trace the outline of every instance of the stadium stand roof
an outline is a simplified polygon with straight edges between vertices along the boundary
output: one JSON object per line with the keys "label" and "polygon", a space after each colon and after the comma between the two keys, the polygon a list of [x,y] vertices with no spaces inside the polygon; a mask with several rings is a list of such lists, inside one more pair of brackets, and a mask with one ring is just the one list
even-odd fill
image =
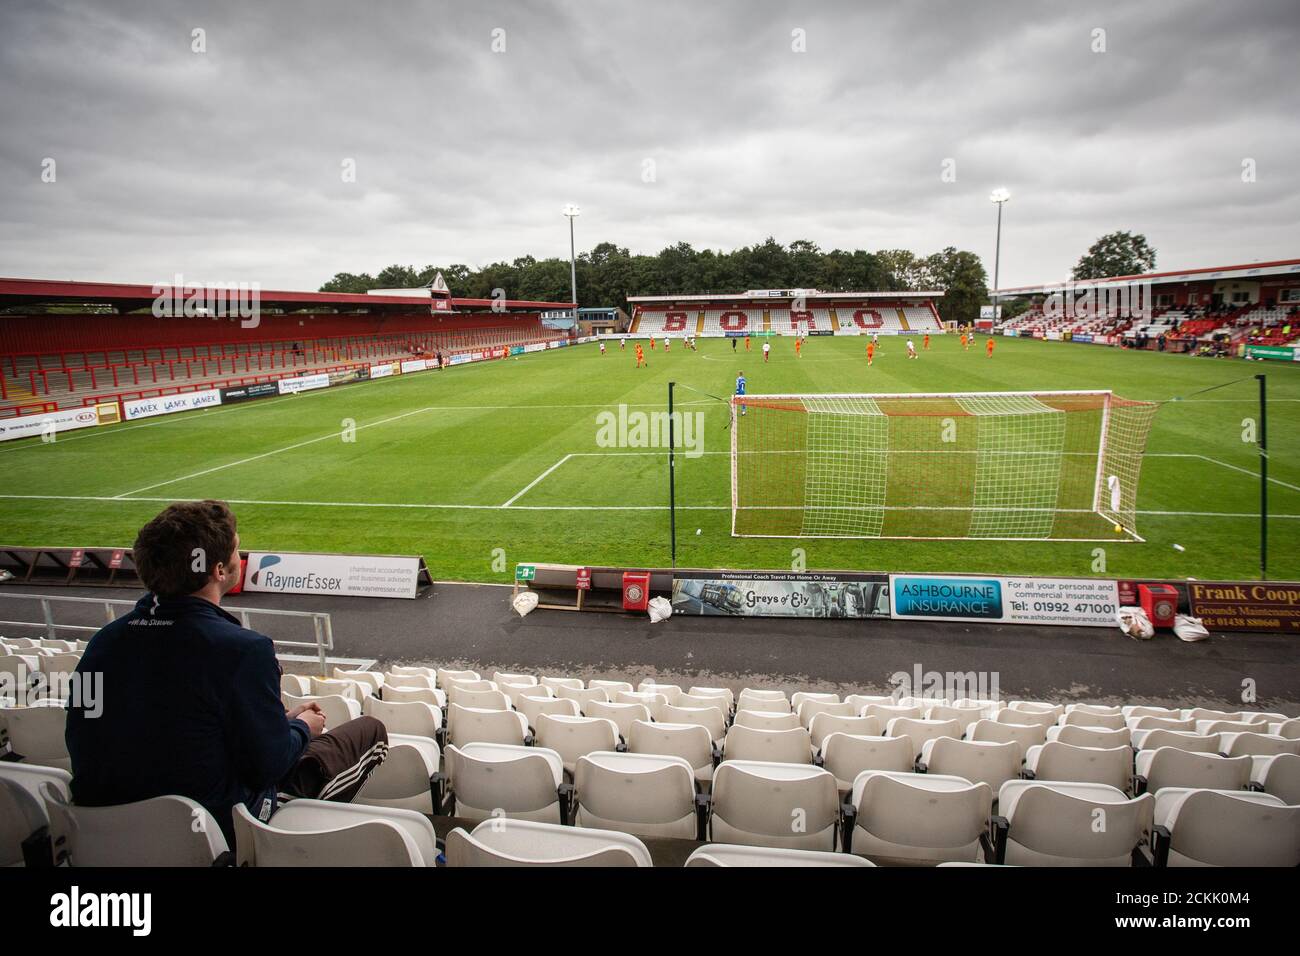
{"label": "stadium stand roof", "polygon": [[[1088,280],[1089,284],[1099,287],[1132,282],[1147,281],[1156,286],[1183,282],[1246,279],[1264,279],[1293,275],[1300,276],[1300,259],[1287,259],[1267,262],[1188,269],[1179,271],[1163,271]],[[1000,297],[1042,294],[1050,294],[1060,290],[1062,282],[997,289],[990,294]]]}
{"label": "stadium stand roof", "polygon": [[778,290],[750,290],[739,293],[719,293],[671,295],[628,296],[629,303],[653,303],[718,302],[735,303],[746,302],[755,303],[788,300],[802,297],[811,300],[844,300],[861,301],[874,298],[887,300],[940,298],[945,294],[941,291],[918,291],[910,290],[879,292],[824,292],[813,289],[782,289]]}
{"label": "stadium stand roof", "polygon": [[[140,284],[13,278],[0,278],[0,308],[25,305],[93,303],[110,305],[123,312],[148,307],[164,289],[172,288],[168,283]],[[409,311],[413,305],[413,296],[404,290],[403,294],[366,294],[258,289],[261,307],[292,311],[312,308],[357,309],[388,311]],[[496,301],[491,299],[459,298],[430,289],[415,290],[427,294],[432,305],[439,311],[479,311],[491,309]],[[497,307],[512,311],[573,308],[575,303],[525,300],[503,300]],[[185,289],[210,287],[203,283],[185,283]]]}

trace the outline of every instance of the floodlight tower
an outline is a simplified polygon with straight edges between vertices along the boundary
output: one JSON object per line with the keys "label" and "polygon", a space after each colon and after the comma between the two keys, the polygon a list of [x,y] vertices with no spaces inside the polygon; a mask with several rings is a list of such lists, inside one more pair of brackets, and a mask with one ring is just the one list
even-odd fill
{"label": "floodlight tower", "polygon": [[1012,197],[1008,189],[1000,187],[993,190],[989,197],[990,201],[997,205],[997,228],[995,250],[995,269],[993,289],[995,322],[997,317],[996,308],[996,294],[999,287],[1000,243],[1002,207]]}
{"label": "floodlight tower", "polygon": [[569,220],[570,228],[571,252],[571,298],[573,302],[573,333],[576,337],[578,333],[578,321],[576,285],[576,259],[574,239],[574,219],[580,215],[580,207],[571,203],[565,205],[562,211],[563,215]]}

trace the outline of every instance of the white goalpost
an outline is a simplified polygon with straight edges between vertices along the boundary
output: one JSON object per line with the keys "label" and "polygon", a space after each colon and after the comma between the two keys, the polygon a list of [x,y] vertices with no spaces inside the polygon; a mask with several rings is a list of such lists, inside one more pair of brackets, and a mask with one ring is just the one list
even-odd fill
{"label": "white goalpost", "polygon": [[734,396],[731,405],[732,532],[734,536],[1090,541],[1140,540],[1136,526],[1137,487],[1148,434],[1158,404],[1122,399],[1108,390],[903,394],[762,395]]}

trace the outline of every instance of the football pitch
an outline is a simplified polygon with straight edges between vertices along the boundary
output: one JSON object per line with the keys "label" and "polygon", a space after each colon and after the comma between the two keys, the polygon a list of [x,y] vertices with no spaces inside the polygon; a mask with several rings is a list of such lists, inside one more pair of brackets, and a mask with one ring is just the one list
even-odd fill
{"label": "football pitch", "polygon": [[[676,471],[679,567],[789,569],[801,556],[806,568],[1217,579],[1258,577],[1259,462],[1249,429],[1258,412],[1256,373],[1268,374],[1270,578],[1300,579],[1300,369],[1293,365],[1204,359],[1059,342],[997,338],[994,357],[985,358],[983,338],[967,352],[952,335],[933,337],[931,350],[909,362],[902,338],[885,338],[870,370],[861,338],[809,338],[797,359],[791,338],[774,338],[770,363],[727,340],[700,340],[699,350],[647,351],[650,367],[636,370],[631,341],[623,353],[615,341],[603,357],[593,344],[64,434],[50,444],[31,439],[0,445],[0,546],[130,546],[139,527],[171,500],[225,498],[236,509],[244,549],[423,554],[436,579],[510,581],[516,561],[656,567],[669,564],[667,452],[638,444],[652,426],[635,414],[665,411],[667,381],[675,379],[689,447],[679,452]],[[728,407],[712,396],[729,396],[742,369],[751,394],[1111,389],[1124,398],[1169,401],[1156,415],[1139,486],[1137,529],[1146,542],[932,541],[732,538]]]}

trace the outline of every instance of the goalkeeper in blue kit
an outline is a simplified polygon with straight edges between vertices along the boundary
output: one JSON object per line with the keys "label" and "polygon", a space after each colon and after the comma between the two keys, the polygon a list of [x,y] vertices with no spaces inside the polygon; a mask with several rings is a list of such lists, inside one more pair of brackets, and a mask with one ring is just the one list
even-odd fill
{"label": "goalkeeper in blue kit", "polygon": [[[740,371],[736,380],[735,395],[743,399],[746,393],[746,380],[742,371]],[[746,407],[743,401],[739,402],[742,416],[746,414]]]}

